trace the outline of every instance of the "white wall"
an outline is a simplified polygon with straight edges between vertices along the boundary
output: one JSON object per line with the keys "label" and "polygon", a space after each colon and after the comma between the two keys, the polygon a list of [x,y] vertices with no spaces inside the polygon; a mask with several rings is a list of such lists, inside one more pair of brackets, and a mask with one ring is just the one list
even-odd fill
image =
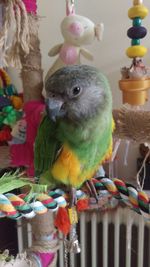
{"label": "white wall", "polygon": [[[130,40],[126,37],[126,32],[129,27],[131,27],[132,21],[128,19],[127,14],[128,9],[132,6],[132,0],[105,0],[101,1],[95,0],[82,0],[78,1],[76,0],[77,7],[76,8],[76,13],[83,15],[88,17],[96,23],[103,22],[105,27],[104,37],[103,42],[98,42],[97,40],[88,48],[93,54],[95,59],[92,64],[101,69],[102,72],[107,75],[111,86],[113,95],[114,107],[119,107],[121,104],[121,93],[118,88],[118,81],[120,78],[120,68],[123,66],[129,66],[131,61],[126,57],[125,52],[126,48],[130,45]],[[60,24],[65,14],[65,0],[38,0],[38,12],[41,17],[40,22],[39,36],[41,41],[42,59],[43,68],[45,73],[55,59],[53,58],[49,58],[47,54],[50,48],[59,43],[62,42],[62,37],[60,31]],[[137,148],[135,145],[131,145],[129,153],[129,164],[127,167],[122,165],[123,155],[124,153],[121,147],[120,162],[119,175],[123,175],[132,176],[135,172]],[[142,42],[146,47],[150,48],[150,16],[143,20],[143,25],[147,28],[149,32],[147,36]],[[15,84],[19,84],[18,79],[13,69],[12,75]],[[150,65],[150,50],[145,59],[145,63]],[[144,3],[150,10],[150,0],[145,0]]]}

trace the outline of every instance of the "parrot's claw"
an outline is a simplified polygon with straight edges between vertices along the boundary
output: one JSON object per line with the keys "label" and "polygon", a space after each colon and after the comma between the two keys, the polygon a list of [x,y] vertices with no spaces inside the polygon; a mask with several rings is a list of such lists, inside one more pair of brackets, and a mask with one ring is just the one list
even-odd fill
{"label": "parrot's claw", "polygon": [[98,195],[93,182],[91,180],[87,180],[89,181],[86,181],[86,185],[89,191],[91,197],[94,197],[96,201],[97,204],[98,202]]}
{"label": "parrot's claw", "polygon": [[71,209],[74,205],[75,207],[77,203],[76,190],[76,189],[72,187],[70,189],[70,202],[69,206]]}

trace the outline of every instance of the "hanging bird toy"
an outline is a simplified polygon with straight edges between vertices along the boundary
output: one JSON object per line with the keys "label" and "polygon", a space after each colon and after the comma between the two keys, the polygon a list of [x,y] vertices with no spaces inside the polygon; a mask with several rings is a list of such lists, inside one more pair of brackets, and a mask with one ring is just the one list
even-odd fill
{"label": "hanging bird toy", "polygon": [[10,141],[11,141],[13,137],[12,134],[12,130],[17,121],[21,118],[22,114],[23,101],[21,96],[18,95],[17,91],[14,86],[11,82],[9,77],[7,73],[4,69],[0,69],[0,145],[6,144]]}
{"label": "hanging bird toy", "polygon": [[127,103],[134,106],[143,105],[148,99],[147,91],[150,87],[150,69],[144,65],[142,58],[147,54],[147,48],[140,44],[142,38],[146,37],[147,32],[146,28],[142,26],[142,21],[148,14],[148,9],[142,4],[142,0],[134,0],[133,5],[128,11],[128,17],[132,20],[133,26],[127,30],[127,35],[131,40],[131,45],[126,51],[126,55],[130,58],[132,58],[132,63],[130,67],[123,67],[121,70],[122,78],[119,82],[120,89],[122,90],[123,96],[123,103]]}

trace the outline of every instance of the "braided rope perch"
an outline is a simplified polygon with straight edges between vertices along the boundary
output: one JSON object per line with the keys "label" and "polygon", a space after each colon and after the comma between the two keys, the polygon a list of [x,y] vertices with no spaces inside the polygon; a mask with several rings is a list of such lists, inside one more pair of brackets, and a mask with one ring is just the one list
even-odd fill
{"label": "braided rope perch", "polygon": [[[0,195],[0,217],[7,217],[15,219],[19,219],[20,217],[24,217],[28,219],[33,218],[36,214],[40,215],[46,213],[49,209],[53,212],[57,211],[58,207],[67,207],[67,201],[65,200],[69,198],[67,196],[62,190],[58,189],[57,190],[44,193],[35,193],[29,198],[28,194],[17,195],[10,193]],[[99,178],[97,179],[93,179],[97,191],[101,196],[101,198],[107,194],[121,202],[125,203],[126,205],[149,220],[150,218],[150,211],[149,206],[150,200],[148,195],[143,191],[137,190],[134,186],[130,185],[119,179],[115,178],[111,180],[107,178]],[[77,190],[77,201],[88,198],[90,203],[90,198],[85,192],[81,190]]]}

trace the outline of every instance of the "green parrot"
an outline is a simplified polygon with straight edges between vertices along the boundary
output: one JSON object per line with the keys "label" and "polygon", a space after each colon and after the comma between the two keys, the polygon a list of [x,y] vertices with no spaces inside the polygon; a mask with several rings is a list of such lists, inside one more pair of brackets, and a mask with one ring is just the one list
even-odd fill
{"label": "green parrot", "polygon": [[85,181],[89,181],[97,171],[104,160],[111,154],[112,148],[112,133],[113,129],[112,110],[112,98],[110,88],[107,80],[103,74],[95,67],[84,65],[73,65],[64,67],[55,72],[46,82],[45,86],[46,92],[46,114],[40,125],[35,143],[35,172],[37,177],[40,177],[40,182],[53,187],[59,184],[63,184],[73,188],[80,188]]}

